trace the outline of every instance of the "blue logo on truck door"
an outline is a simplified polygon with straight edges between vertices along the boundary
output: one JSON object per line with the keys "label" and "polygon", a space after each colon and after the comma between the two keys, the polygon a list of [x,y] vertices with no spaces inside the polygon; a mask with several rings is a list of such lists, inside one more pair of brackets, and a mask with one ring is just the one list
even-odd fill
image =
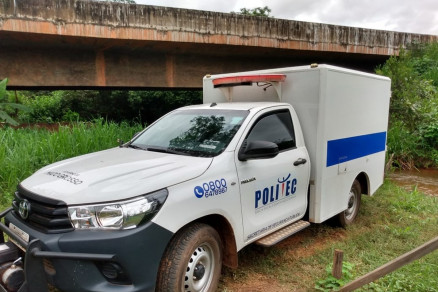
{"label": "blue logo on truck door", "polygon": [[277,183],[273,185],[265,187],[265,188],[255,191],[255,208],[256,210],[260,209],[264,209],[264,207],[275,203],[276,204],[285,199],[291,197],[296,192],[297,180],[296,178],[291,178],[290,172],[287,177],[279,178],[277,179]]}
{"label": "blue logo on truck door", "polygon": [[197,198],[201,198],[204,197],[206,198],[222,194],[226,192],[227,192],[227,185],[226,180],[222,178],[223,179],[218,179],[214,181],[211,181],[204,183],[200,186],[196,186],[194,189],[194,193]]}

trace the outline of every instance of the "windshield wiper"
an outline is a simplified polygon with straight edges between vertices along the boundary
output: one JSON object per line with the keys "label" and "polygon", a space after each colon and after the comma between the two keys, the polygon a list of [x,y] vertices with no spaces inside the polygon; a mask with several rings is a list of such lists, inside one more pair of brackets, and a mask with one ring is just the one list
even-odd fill
{"label": "windshield wiper", "polygon": [[147,147],[146,150],[156,152],[166,153],[173,154],[182,155],[191,156],[190,153],[188,153],[184,151],[174,150],[169,148],[153,147]]}
{"label": "windshield wiper", "polygon": [[147,147],[146,150],[149,151],[165,153],[176,154],[180,154],[180,152],[171,150],[167,148],[155,147]]}
{"label": "windshield wiper", "polygon": [[135,145],[131,144],[129,144],[125,147],[136,149],[147,150],[145,148]]}

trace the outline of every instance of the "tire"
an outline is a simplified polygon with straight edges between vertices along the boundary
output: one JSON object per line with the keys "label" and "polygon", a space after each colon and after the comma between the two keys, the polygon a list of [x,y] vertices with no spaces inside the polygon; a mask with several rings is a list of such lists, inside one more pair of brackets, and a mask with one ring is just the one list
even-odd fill
{"label": "tire", "polygon": [[348,208],[344,211],[338,214],[337,217],[337,222],[341,227],[345,227],[352,224],[357,216],[358,214],[361,203],[361,186],[358,180],[355,180],[352,185],[349,195],[348,202]]}
{"label": "tire", "polygon": [[219,235],[215,229],[208,225],[199,223],[194,223],[184,228],[177,233],[171,241],[168,246],[161,261],[157,283],[156,291],[207,292],[211,292],[216,291],[221,273],[222,261],[222,244]]}

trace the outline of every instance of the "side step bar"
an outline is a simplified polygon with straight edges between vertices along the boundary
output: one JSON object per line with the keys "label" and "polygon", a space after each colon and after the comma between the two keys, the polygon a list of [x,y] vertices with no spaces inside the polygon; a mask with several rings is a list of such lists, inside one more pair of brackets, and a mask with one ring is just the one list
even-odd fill
{"label": "side step bar", "polygon": [[262,246],[268,247],[273,245],[298,232],[311,225],[310,224],[310,223],[306,221],[300,220],[298,221],[293,223],[256,241],[255,243]]}

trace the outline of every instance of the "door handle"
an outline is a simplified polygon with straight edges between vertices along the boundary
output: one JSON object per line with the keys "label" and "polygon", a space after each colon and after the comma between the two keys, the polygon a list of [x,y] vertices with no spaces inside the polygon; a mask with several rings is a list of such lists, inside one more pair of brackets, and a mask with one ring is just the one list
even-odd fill
{"label": "door handle", "polygon": [[300,158],[294,162],[293,165],[296,166],[303,164],[304,164],[308,161],[307,160],[303,158]]}

